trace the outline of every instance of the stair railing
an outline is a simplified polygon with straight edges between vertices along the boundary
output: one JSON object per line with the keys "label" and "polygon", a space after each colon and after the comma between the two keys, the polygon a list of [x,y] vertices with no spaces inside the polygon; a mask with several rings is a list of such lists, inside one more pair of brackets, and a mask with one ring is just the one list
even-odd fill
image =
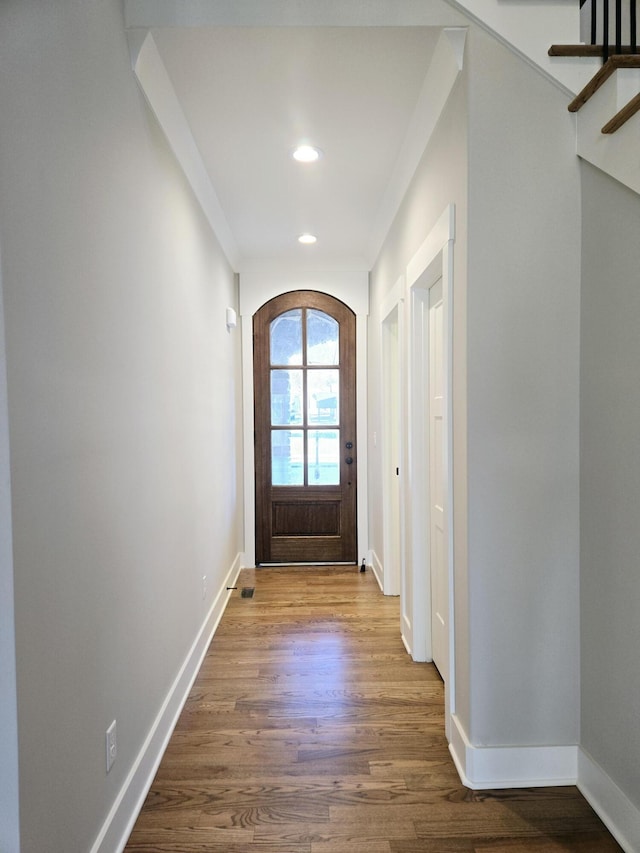
{"label": "stair railing", "polygon": [[588,28],[590,39],[590,45],[602,54],[603,62],[606,62],[610,55],[633,54],[638,54],[637,11],[637,0],[580,0],[581,19],[583,23],[583,31]]}
{"label": "stair railing", "polygon": [[[594,76],[568,106],[569,111],[577,112],[618,69],[640,69],[640,52],[638,48],[638,34],[636,0],[580,0],[581,36],[583,43],[574,45],[558,44],[552,45],[548,52],[550,56],[575,57],[602,57],[603,65]],[[617,112],[601,129],[604,134],[614,133],[640,110],[640,92]],[[614,43],[610,38],[613,20]]]}

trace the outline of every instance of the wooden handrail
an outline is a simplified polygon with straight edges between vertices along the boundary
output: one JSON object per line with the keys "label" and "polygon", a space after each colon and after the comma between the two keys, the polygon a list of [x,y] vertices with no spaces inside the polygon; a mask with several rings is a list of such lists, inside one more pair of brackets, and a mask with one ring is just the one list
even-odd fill
{"label": "wooden handrail", "polygon": [[[601,45],[591,44],[557,44],[551,46],[548,51],[548,56],[563,57],[602,57],[604,53],[604,49]],[[609,55],[637,55],[636,50],[630,46],[622,46],[618,52],[614,45],[609,45]]]}
{"label": "wooden handrail", "polygon": [[[552,57],[601,57],[603,61],[602,67],[568,106],[569,111],[576,112],[583,106],[617,69],[628,68],[640,68],[640,56],[637,39],[637,0],[628,0],[628,9],[623,20],[622,0],[615,0],[615,44],[610,44],[610,0],[602,0],[601,5],[595,0],[590,0],[590,18],[591,44],[555,44],[549,48],[548,55]],[[603,134],[612,134],[640,110],[640,94],[635,97],[601,128]],[[622,45],[623,31],[628,23],[628,31],[629,45]],[[580,0],[581,15],[587,0]],[[598,19],[598,8],[601,13],[601,28]],[[595,43],[599,37],[601,44]]]}
{"label": "wooden handrail", "polygon": [[577,112],[589,99],[618,68],[640,68],[640,55],[636,54],[630,55],[617,55],[611,56],[599,70],[596,74],[568,106],[569,112]]}
{"label": "wooden handrail", "polygon": [[602,127],[601,132],[604,134],[611,134],[618,130],[621,126],[640,110],[640,94],[638,94],[624,107],[606,124]]}

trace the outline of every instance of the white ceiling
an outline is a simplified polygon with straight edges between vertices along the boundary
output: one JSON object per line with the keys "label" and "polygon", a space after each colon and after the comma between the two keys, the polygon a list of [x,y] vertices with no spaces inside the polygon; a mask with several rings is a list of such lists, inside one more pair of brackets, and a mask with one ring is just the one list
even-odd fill
{"label": "white ceiling", "polygon": [[[435,81],[427,74],[443,28],[466,22],[443,0],[226,0],[125,0],[125,14],[137,75],[236,270],[282,267],[370,269],[426,142]],[[323,158],[314,165],[300,165],[290,158],[292,148],[303,141],[320,147]],[[136,68],[136,54],[150,33],[154,50]],[[317,235],[318,243],[308,248],[297,243],[298,234],[309,231]],[[158,97],[160,79],[164,95]]]}
{"label": "white ceiling", "polygon": [[[367,266],[371,260],[371,240],[428,68],[439,31],[429,27],[377,28],[162,28],[152,33],[243,260],[305,262],[321,258],[323,263]],[[317,164],[299,164],[290,157],[293,146],[305,141],[320,147],[324,155]],[[319,237],[316,246],[300,247],[296,237],[307,230]]]}

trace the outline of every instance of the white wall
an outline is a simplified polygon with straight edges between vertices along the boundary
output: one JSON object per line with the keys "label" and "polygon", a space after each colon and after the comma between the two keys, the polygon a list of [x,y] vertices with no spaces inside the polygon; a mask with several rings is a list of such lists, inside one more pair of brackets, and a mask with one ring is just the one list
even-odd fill
{"label": "white wall", "polygon": [[[638,272],[640,265],[640,197],[588,164],[583,164],[583,263],[581,357],[581,597],[582,663],[581,740],[584,751],[640,810],[640,731],[637,723],[640,706],[640,622],[637,611],[640,600],[640,527],[638,523],[640,503],[640,389],[638,367],[640,360],[640,294]],[[640,830],[636,833],[636,844],[640,842]]]}
{"label": "white wall", "polygon": [[17,850],[19,845],[19,819],[17,701],[15,646],[13,557],[12,542],[9,437],[7,402],[5,344],[2,287],[2,264],[0,255],[0,850]]}
{"label": "white wall", "polygon": [[578,498],[578,420],[580,213],[579,177],[573,120],[566,110],[566,99],[552,84],[482,31],[472,27],[469,37],[469,271],[467,296],[468,360],[468,531],[471,694],[469,716],[461,719],[472,744],[478,747],[576,745],[579,737]]}
{"label": "white wall", "polygon": [[576,778],[579,730],[578,433],[580,218],[579,170],[575,153],[575,129],[561,91],[481,29],[470,26],[464,69],[372,274],[369,410],[370,450],[370,524],[373,552],[383,554],[381,504],[381,444],[371,440],[381,429],[379,326],[380,307],[445,204],[455,203],[453,428],[456,679],[454,747],[461,771],[475,787],[567,781]]}
{"label": "white wall", "polygon": [[[87,853],[120,792],[167,695],[241,549],[240,338],[225,329],[225,307],[238,305],[234,276],[148,110],[131,71],[120,2],[8,0],[0,6],[0,228],[6,338],[14,552],[22,853]],[[104,731],[114,718],[118,726],[118,758],[108,777],[105,772]]]}
{"label": "white wall", "polygon": [[577,60],[573,57],[547,57],[550,44],[576,44],[580,42],[580,15],[579,4],[573,0],[528,0],[524,3],[520,0],[449,0],[452,6],[458,9],[492,33],[504,43],[508,44],[528,62],[533,63],[546,75],[566,88],[566,93],[577,93],[597,71],[599,63],[594,58]]}

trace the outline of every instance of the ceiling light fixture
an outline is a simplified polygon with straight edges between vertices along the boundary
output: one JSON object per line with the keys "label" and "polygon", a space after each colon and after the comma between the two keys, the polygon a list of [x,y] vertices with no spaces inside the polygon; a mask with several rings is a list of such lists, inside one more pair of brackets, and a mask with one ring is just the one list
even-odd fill
{"label": "ceiling light fixture", "polygon": [[312,163],[317,161],[320,159],[321,153],[319,149],[307,144],[303,144],[296,147],[293,151],[292,155],[295,160],[302,163]]}
{"label": "ceiling light fixture", "polygon": [[304,233],[298,237],[298,241],[302,244],[309,245],[316,244],[317,240],[316,236],[308,233]]}

